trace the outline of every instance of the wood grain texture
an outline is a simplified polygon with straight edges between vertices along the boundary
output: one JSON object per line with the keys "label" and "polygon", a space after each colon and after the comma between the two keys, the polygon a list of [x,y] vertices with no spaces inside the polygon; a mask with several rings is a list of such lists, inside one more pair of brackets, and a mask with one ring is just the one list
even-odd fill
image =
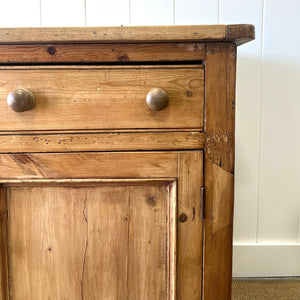
{"label": "wood grain texture", "polygon": [[206,117],[206,150],[207,157],[212,159],[212,161],[226,170],[233,173],[234,169],[234,149],[235,107],[235,99],[236,47],[230,44],[208,44],[207,53],[211,57],[207,60],[208,65],[206,71],[206,109],[205,113]]}
{"label": "wood grain texture", "polygon": [[[207,44],[206,81],[206,131],[205,164],[206,210],[204,241],[204,263],[203,286],[203,299],[218,299],[231,300],[232,257],[232,230],[233,186],[234,154],[234,129],[235,95],[235,78],[236,46],[232,44],[216,44]],[[222,206],[227,209],[221,217],[220,212],[217,207],[220,203],[220,194],[224,195]]]}
{"label": "wood grain texture", "polygon": [[169,251],[170,255],[169,260],[169,299],[172,300],[176,300],[177,294],[177,259],[178,237],[178,232],[177,228],[178,224],[177,220],[178,216],[178,185],[176,180],[169,184],[168,189],[169,187],[169,225],[170,223],[169,230]]}
{"label": "wood grain texture", "polygon": [[0,181],[11,180],[16,179],[20,180],[37,179],[58,179],[113,178],[134,178],[177,177],[177,152],[117,152],[107,153],[109,152],[97,153],[91,152],[89,153],[54,153],[12,154],[4,154],[0,155]]}
{"label": "wood grain texture", "polygon": [[212,234],[215,234],[219,231],[223,229],[227,226],[232,225],[233,217],[233,203],[232,199],[234,198],[234,176],[230,173],[221,168],[214,163],[212,167],[213,177],[213,193],[212,208],[211,215],[213,216],[212,223]]}
{"label": "wood grain texture", "polygon": [[175,61],[204,60],[206,55],[205,48],[205,44],[201,43],[166,43],[164,44],[77,44],[58,44],[36,45],[0,45],[0,63],[10,64],[23,63],[86,63],[109,62],[148,62]]}
{"label": "wood grain texture", "polygon": [[[191,42],[195,41],[199,42],[204,41],[222,41],[229,40],[230,35],[226,36],[226,25],[192,25],[188,26],[153,26],[149,27],[145,26],[101,27],[90,27],[82,28],[76,27],[62,28],[6,28],[0,29],[0,44],[17,44],[46,43],[109,43],[114,42],[121,43],[144,42]],[[236,27],[231,37],[230,41],[234,43],[236,38],[240,42],[244,39],[249,40],[249,33],[252,38],[253,31],[248,32],[241,29],[238,32],[246,35],[236,35],[237,30]],[[249,28],[249,25],[237,25],[240,26]]]}
{"label": "wood grain texture", "polygon": [[6,209],[5,193],[2,185],[0,185],[0,214],[4,213],[5,212],[7,208]]}
{"label": "wood grain texture", "polygon": [[85,209],[85,217],[87,229],[86,242],[86,256],[82,284],[84,292],[83,299],[127,299],[128,290],[128,259],[129,255],[128,250],[129,245],[128,234],[128,220],[132,216],[128,216],[129,208],[129,200],[131,197],[127,186],[120,187],[116,186],[93,188],[89,191],[90,195],[88,194]]}
{"label": "wood grain texture", "polygon": [[4,153],[57,152],[101,151],[117,151],[152,150],[199,149],[204,149],[204,133],[190,131],[192,132],[121,132],[111,133],[71,134],[12,134],[8,135],[6,134],[0,135],[0,153]]}
{"label": "wood grain texture", "polygon": [[200,300],[202,293],[202,249],[203,227],[203,222],[201,218],[200,195],[200,189],[203,183],[203,154],[200,150],[193,152],[180,152],[178,158],[178,169],[179,173],[178,178],[178,236],[177,259],[177,299],[181,299]]}
{"label": "wood grain texture", "polygon": [[66,298],[81,299],[168,299],[169,257],[169,245],[168,234],[170,225],[169,216],[169,189],[166,183],[151,185],[100,185],[92,187],[59,186],[11,186],[7,187],[10,217],[9,221],[10,233],[10,249],[12,276],[11,294],[14,299]]}
{"label": "wood grain texture", "polygon": [[227,25],[226,28],[226,40],[229,41],[233,41],[235,42],[237,46],[241,45],[255,39],[255,28],[253,25],[247,24],[243,24],[245,25]]}
{"label": "wood grain texture", "polygon": [[129,226],[128,236],[129,242],[129,253],[128,264],[129,268],[128,275],[128,299],[143,299],[147,300],[158,299],[169,299],[169,267],[170,255],[169,226],[170,222],[169,213],[169,189],[166,187],[158,189],[157,187],[145,186],[140,187],[132,187],[130,194],[130,212],[131,220]]}
{"label": "wood grain texture", "polygon": [[[5,101],[0,102],[1,117],[0,130],[47,130],[79,129],[144,128],[201,128],[203,124],[204,82],[204,70],[195,64],[190,66],[163,66],[155,68],[151,66],[131,67],[69,67],[40,67],[17,70],[20,68],[3,68],[0,72],[0,98],[5,99],[12,89],[24,87],[31,90],[35,94],[36,104],[32,110],[20,113],[15,113],[8,108]],[[161,112],[151,111],[146,104],[146,95],[152,87],[161,87],[169,94],[169,106]]]}
{"label": "wood grain texture", "polygon": [[0,185],[0,300],[9,300],[9,285],[8,262],[8,241],[7,237],[8,227],[8,214],[7,209],[5,192],[3,186],[4,185]]}

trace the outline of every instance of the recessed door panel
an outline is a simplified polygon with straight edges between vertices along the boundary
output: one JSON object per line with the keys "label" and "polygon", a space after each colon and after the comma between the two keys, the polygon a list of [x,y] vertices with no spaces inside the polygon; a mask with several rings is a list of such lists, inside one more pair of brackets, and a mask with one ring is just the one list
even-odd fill
{"label": "recessed door panel", "polygon": [[8,232],[10,265],[11,291],[11,299],[155,299],[168,299],[169,273],[169,233],[170,229],[169,212],[169,183],[122,185],[116,183],[82,187],[52,185],[38,186],[6,186],[6,194],[8,206]]}

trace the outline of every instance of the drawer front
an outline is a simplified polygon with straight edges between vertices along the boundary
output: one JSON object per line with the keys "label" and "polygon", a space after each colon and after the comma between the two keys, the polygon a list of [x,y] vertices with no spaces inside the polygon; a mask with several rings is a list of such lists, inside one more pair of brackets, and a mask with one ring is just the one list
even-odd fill
{"label": "drawer front", "polygon": [[[140,129],[163,128],[203,128],[204,80],[204,71],[202,65],[191,65],[189,66],[130,66],[124,67],[112,66],[108,67],[98,66],[77,66],[68,67],[64,66],[10,67],[0,69],[0,95],[1,99],[0,106],[0,130],[4,131],[11,130],[76,130],[103,129]],[[24,88],[33,92],[36,102],[35,107],[28,111],[22,112],[13,112],[6,103],[7,96],[13,89]],[[168,93],[169,103],[167,107],[160,111],[153,111],[147,106],[146,99],[147,93],[154,87],[162,88]]]}

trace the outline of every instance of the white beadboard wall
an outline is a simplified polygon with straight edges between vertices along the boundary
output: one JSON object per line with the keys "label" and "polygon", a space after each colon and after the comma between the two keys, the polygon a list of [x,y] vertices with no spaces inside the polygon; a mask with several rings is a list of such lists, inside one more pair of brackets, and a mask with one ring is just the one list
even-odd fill
{"label": "white beadboard wall", "polygon": [[236,158],[235,216],[234,229],[234,277],[253,276],[300,276],[300,116],[300,42],[299,38],[300,20],[300,0],[151,0],[0,0],[0,27],[101,26],[140,25],[161,25],[251,23],[256,26],[256,40],[238,48],[237,89]]}

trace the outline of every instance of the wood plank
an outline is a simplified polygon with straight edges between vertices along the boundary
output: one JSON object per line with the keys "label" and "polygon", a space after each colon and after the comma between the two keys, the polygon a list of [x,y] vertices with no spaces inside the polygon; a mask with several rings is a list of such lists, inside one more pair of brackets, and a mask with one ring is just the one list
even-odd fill
{"label": "wood plank", "polygon": [[93,178],[89,179],[33,179],[11,180],[2,180],[1,182],[6,186],[24,186],[25,183],[31,186],[43,186],[51,184],[51,186],[68,186],[76,184],[76,186],[85,187],[90,187],[96,184],[100,183],[104,183],[107,185],[112,185],[116,183],[120,185],[129,185],[127,184],[134,185],[138,184],[140,185],[155,184],[168,183],[172,183],[178,178],[161,178],[157,177],[155,178],[145,178],[113,179],[97,179]]}
{"label": "wood plank", "polygon": [[9,207],[10,249],[12,277],[11,294],[15,299],[39,299],[43,297],[52,298],[95,299],[172,299],[169,294],[170,280],[170,243],[176,241],[176,237],[170,240],[170,235],[174,227],[174,211],[170,212],[170,190],[169,183],[160,183],[153,185],[101,185],[90,187],[68,186],[36,186],[28,185],[7,187],[7,191]]}
{"label": "wood plank", "polygon": [[5,193],[2,185],[0,185],[0,214],[4,213],[7,209],[6,206]]}
{"label": "wood plank", "polygon": [[4,154],[0,155],[0,181],[12,179],[58,179],[111,178],[140,178],[171,177],[177,177],[177,152],[120,152],[106,153],[108,152],[98,153],[91,152],[89,153],[52,153],[14,154]]}
{"label": "wood plank", "polygon": [[213,175],[213,189],[212,212],[213,219],[212,222],[212,234],[215,234],[226,227],[232,225],[233,215],[233,203],[232,199],[234,198],[234,176],[230,173],[221,168],[213,163],[212,169]]}
{"label": "wood plank", "polygon": [[253,25],[247,24],[243,24],[245,25],[227,25],[226,28],[226,40],[229,41],[235,41],[236,45],[238,46],[248,42],[254,39],[255,39],[255,29]]}
{"label": "wood plank", "polygon": [[169,228],[170,224],[169,213],[169,189],[167,184],[163,186],[153,186],[131,187],[130,192],[130,215],[128,236],[129,242],[129,258],[128,263],[129,267],[128,278],[128,299],[143,299],[147,300],[158,299],[169,299],[169,263],[170,259],[169,246]]}
{"label": "wood plank", "polygon": [[216,222],[213,222],[214,217],[213,212],[213,196],[215,191],[213,189],[214,184],[213,163],[208,158],[205,162],[205,183],[206,191],[205,198],[206,196],[205,219],[204,242],[204,261],[203,284],[203,299],[209,299],[231,300],[232,266],[232,234],[233,228],[232,223],[213,234],[213,228],[218,226]]}
{"label": "wood plank", "polygon": [[11,295],[15,300],[28,299],[57,298],[72,299],[127,299],[127,278],[128,224],[126,220],[128,211],[128,187],[108,186],[101,186],[89,188],[67,187],[38,187],[22,186],[8,189],[11,269],[12,274]]}
{"label": "wood plank", "polygon": [[[231,44],[218,44],[208,44],[207,49],[210,61],[209,60],[210,66],[207,66],[206,75],[206,140],[207,156],[212,159],[212,161],[226,170],[233,173],[234,169],[234,126],[235,104],[235,83],[231,80],[235,78],[235,72],[236,70],[234,66],[236,61],[235,48],[229,45]],[[219,81],[215,79],[219,77]]]}
{"label": "wood plank", "polygon": [[[195,64],[190,66],[160,66],[153,70],[153,66],[132,67],[85,67],[73,66],[68,69],[64,66],[27,68],[22,70],[5,68],[0,69],[0,80],[2,84],[0,90],[0,98],[5,99],[10,92],[17,88],[27,88],[35,94],[36,104],[32,110],[20,113],[16,113],[10,109],[5,101],[0,102],[1,117],[0,130],[48,130],[90,129],[137,128],[201,128],[203,124],[204,84],[204,70]],[[169,96],[169,104],[163,111],[151,111],[146,104],[146,95],[152,87],[160,87],[166,90]]]}
{"label": "wood plank", "polygon": [[0,135],[0,153],[49,152],[68,152],[91,151],[118,151],[125,150],[129,151],[138,150],[164,150],[187,149],[199,149],[204,148],[204,134],[199,132],[148,132],[130,133],[124,132],[122,133],[103,133],[81,134],[32,134],[34,135],[20,134]]}
{"label": "wood plank", "polygon": [[[234,157],[234,128],[235,78],[236,46],[229,44],[216,44],[207,44],[206,83],[206,128],[205,169],[206,205],[204,248],[203,299],[222,299],[227,300],[231,299],[232,255],[232,229],[233,185]],[[217,206],[220,201],[220,195],[224,193],[221,199],[227,202],[222,205],[228,210],[221,217]]]}
{"label": "wood plank", "polygon": [[8,241],[7,237],[8,225],[8,216],[6,204],[6,198],[3,186],[1,184],[0,187],[0,300],[9,300],[9,286],[8,263]]}
{"label": "wood plank", "polygon": [[[199,129],[197,128],[174,128],[171,129],[167,128],[166,129],[152,128],[151,130],[147,129],[140,129],[136,128],[138,129],[105,129],[89,130],[88,133],[85,129],[79,130],[54,130],[50,131],[44,130],[29,130],[25,132],[21,130],[15,131],[4,130],[0,132],[1,135],[10,135],[14,134],[19,135],[25,135],[46,134],[44,135],[53,134],[79,134],[86,133],[84,134],[97,133],[102,133],[100,134],[107,133],[146,133],[153,132],[151,133],[158,132],[195,132],[199,131]],[[203,129],[201,129],[200,128],[200,133],[202,133]]]}
{"label": "wood plank", "polygon": [[177,300],[177,249],[178,245],[177,238],[178,234],[177,233],[177,228],[178,224],[177,219],[178,215],[177,211],[178,193],[177,194],[178,188],[177,181],[173,181],[173,182],[169,184],[169,223],[169,256],[170,254],[169,263],[169,300]]}
{"label": "wood plank", "polygon": [[177,265],[177,295],[178,299],[200,300],[202,295],[202,250],[203,228],[203,221],[201,218],[201,209],[200,205],[201,201],[200,189],[203,184],[203,153],[200,151],[192,152],[180,152],[178,156],[178,229]]}
{"label": "wood plank", "polygon": [[192,64],[187,63],[183,64],[172,64],[172,62],[165,64],[116,64],[109,65],[103,64],[87,65],[77,64],[79,65],[74,64],[66,65],[54,65],[56,64],[50,65],[0,65],[0,70],[6,71],[10,70],[13,71],[20,70],[35,71],[33,72],[44,70],[78,70],[114,70],[119,71],[120,69],[125,70],[139,70],[150,69],[154,70],[159,69],[163,69],[167,70],[172,69],[203,69],[204,71],[205,65],[200,61]]}
{"label": "wood plank", "polygon": [[0,63],[84,63],[109,62],[149,62],[201,60],[205,60],[205,45],[202,43],[166,43],[164,44],[92,44],[88,45],[84,44],[59,44],[37,45],[0,45]]}
{"label": "wood plank", "polygon": [[[58,28],[32,28],[28,29],[22,28],[4,28],[0,29],[0,44],[17,44],[46,43],[109,43],[114,42],[121,43],[144,42],[191,42],[195,41],[199,42],[204,41],[223,41],[226,39],[226,25],[191,25],[187,26],[140,26],[106,27],[88,27],[84,28],[74,27],[66,28],[62,27]],[[234,38],[238,38],[240,43],[243,39],[249,40],[249,35],[243,36],[234,34],[231,41],[235,42]],[[245,33],[241,28],[240,32]],[[250,29],[250,34],[254,33]],[[242,27],[246,25],[238,25]],[[231,36],[228,35],[227,40]]]}
{"label": "wood plank", "polygon": [[[90,188],[86,199],[95,199],[92,201],[87,201],[86,210],[87,235],[86,238],[86,256],[85,265],[82,283],[84,292],[82,298],[94,300],[101,299],[121,299],[127,300],[128,288],[128,283],[129,241],[128,237],[129,209],[129,191],[130,187],[126,186],[107,186],[99,188]],[[140,237],[134,236],[138,239]]]}

